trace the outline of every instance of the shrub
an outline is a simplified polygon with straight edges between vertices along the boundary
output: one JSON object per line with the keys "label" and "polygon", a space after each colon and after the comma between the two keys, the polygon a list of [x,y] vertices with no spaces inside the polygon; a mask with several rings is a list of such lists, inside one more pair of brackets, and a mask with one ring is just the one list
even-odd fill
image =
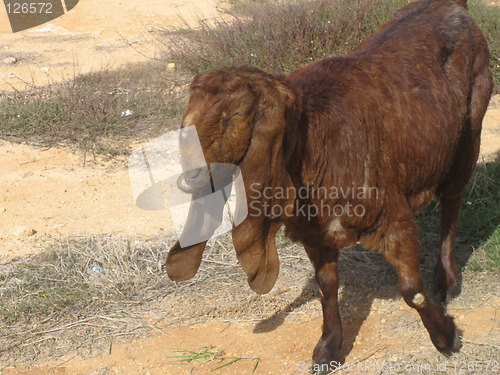
{"label": "shrub", "polygon": [[[216,20],[201,20],[196,28],[187,26],[174,32],[165,32],[165,40],[166,52],[172,59],[191,72],[196,73],[222,66],[243,65],[250,65],[266,70],[285,73],[311,62],[328,56],[346,54],[382,24],[390,19],[396,10],[410,2],[409,0],[354,0],[350,1],[334,0],[298,0],[275,2],[264,0],[245,2],[234,0],[232,10],[226,17]],[[480,0],[469,0],[471,13],[485,33],[490,45],[492,66],[498,86],[500,82],[500,8],[488,6]]]}

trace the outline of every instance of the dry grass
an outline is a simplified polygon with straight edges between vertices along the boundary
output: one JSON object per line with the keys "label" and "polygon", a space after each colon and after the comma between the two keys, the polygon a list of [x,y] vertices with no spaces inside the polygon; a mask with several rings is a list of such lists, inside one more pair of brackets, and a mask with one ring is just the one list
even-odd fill
{"label": "dry grass", "polygon": [[86,153],[112,156],[129,153],[128,145],[131,139],[139,141],[160,135],[169,129],[178,126],[187,101],[187,84],[192,77],[181,72],[167,72],[165,63],[154,61],[131,65],[112,71],[104,70],[76,76],[72,79],[41,87],[34,87],[25,91],[0,92],[0,129],[1,137],[12,141],[27,142],[46,145],[63,145],[74,146]]}
{"label": "dry grass", "polygon": [[0,363],[26,363],[75,350],[84,354],[91,354],[102,349],[112,341],[127,336],[134,336],[146,333],[148,329],[144,319],[144,311],[149,308],[149,304],[176,289],[158,270],[158,263],[162,255],[159,251],[161,245],[143,244],[132,244],[126,240],[88,237],[56,241],[46,252],[24,259],[19,259],[0,266],[0,308],[2,315],[0,326]]}
{"label": "dry grass", "polygon": [[[207,248],[206,259],[196,277],[187,282],[177,284],[168,280],[161,266],[166,255],[166,250],[174,243],[172,238],[156,239],[143,241],[105,237],[77,237],[53,243],[48,250],[28,258],[16,259],[0,266],[0,308],[2,312],[0,324],[0,361],[3,365],[26,364],[58,357],[74,351],[82,355],[91,355],[107,350],[113,342],[128,339],[156,331],[160,327],[176,324],[187,324],[211,317],[215,318],[236,319],[255,311],[254,318],[269,316],[287,305],[293,292],[300,289],[310,275],[303,270],[310,267],[300,248],[291,244],[283,248],[283,276],[289,285],[293,279],[296,285],[284,293],[261,297],[250,293],[243,273],[238,266],[229,237],[218,238]],[[200,298],[204,301],[212,300],[212,304],[199,304]],[[310,297],[316,294],[311,286]]]}
{"label": "dry grass", "polygon": [[[55,242],[46,252],[27,258],[17,259],[0,266],[0,308],[2,315],[0,326],[0,362],[5,365],[26,364],[58,357],[74,351],[82,355],[91,355],[107,350],[113,342],[153,333],[161,327],[185,325],[208,319],[265,321],[269,319],[283,319],[289,315],[308,313],[318,310],[316,286],[312,280],[312,268],[301,247],[292,243],[281,234],[279,240],[281,271],[279,281],[271,293],[261,296],[252,293],[246,283],[246,277],[238,264],[228,235],[213,240],[206,250],[204,261],[197,275],[191,280],[181,283],[170,282],[161,267],[167,250],[173,243],[173,238],[156,239],[143,241],[105,237],[79,237]],[[349,250],[342,256],[346,281],[352,278],[351,273],[364,269],[369,262],[372,269],[379,264],[384,268],[361,283],[344,283],[352,293],[367,285],[378,285],[385,279],[380,275],[387,275],[389,280],[394,279],[391,271],[378,256],[359,250]]]}
{"label": "dry grass", "polygon": [[[314,0],[310,1],[300,0],[275,1],[267,0],[241,1],[232,0],[233,9],[224,17],[216,20],[202,20],[194,27],[187,25],[174,32],[168,31],[164,33],[163,41],[166,55],[191,72],[196,73],[222,66],[249,65],[273,72],[285,73],[316,60],[329,56],[346,54],[393,16],[395,11],[410,2],[410,0]],[[498,89],[500,83],[500,8],[489,6],[485,0],[469,0],[469,9],[472,16],[484,32],[489,44],[491,55],[491,66]]]}
{"label": "dry grass", "polygon": [[199,72],[221,66],[248,65],[275,72],[288,72],[313,61],[329,56],[347,53],[357,45],[367,36],[376,30],[378,26],[389,19],[397,8],[407,4],[410,0],[357,0],[346,2],[341,0],[287,1],[265,1],[247,2],[236,1],[233,8],[226,16],[216,20],[201,20],[195,28],[187,25],[173,33],[169,31],[165,33],[165,47],[167,55],[182,66],[192,72]]}
{"label": "dry grass", "polygon": [[[58,358],[71,352],[87,356],[109,351],[113,343],[155,333],[161,330],[203,322],[211,319],[227,321],[252,322],[261,333],[288,319],[298,319],[304,315],[320,317],[321,311],[311,266],[301,246],[292,243],[281,234],[278,239],[281,264],[280,276],[275,287],[269,294],[261,296],[252,293],[246,283],[246,277],[238,265],[229,235],[212,240],[207,249],[199,273],[192,279],[181,284],[169,281],[161,266],[168,249],[173,243],[173,238],[160,238],[144,241],[105,237],[81,237],[55,242],[50,249],[41,254],[24,259],[18,259],[0,266],[0,308],[2,315],[0,326],[0,361],[3,365],[28,364]],[[396,274],[380,255],[367,252],[359,248],[351,248],[341,252],[341,315],[363,321],[370,312],[374,299],[386,300],[388,309],[401,303]],[[458,303],[468,308],[479,306],[499,292],[500,286],[494,273],[464,273],[465,294]],[[423,272],[425,280],[429,284],[435,251],[434,247],[423,251]],[[419,332],[421,327],[417,324],[414,329]],[[393,327],[395,332],[403,328]]]}

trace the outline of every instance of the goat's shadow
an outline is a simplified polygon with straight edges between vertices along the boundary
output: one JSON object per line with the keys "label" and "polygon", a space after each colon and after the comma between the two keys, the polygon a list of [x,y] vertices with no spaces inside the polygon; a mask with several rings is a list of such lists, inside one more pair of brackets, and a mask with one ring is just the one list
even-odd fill
{"label": "goat's shadow", "polygon": [[[374,299],[388,299],[401,298],[398,280],[395,271],[380,255],[356,248],[341,251],[339,274],[343,291],[339,300],[343,331],[342,360],[350,353],[361,328],[370,313]],[[500,178],[500,156],[493,162],[479,165],[472,178],[464,198],[459,220],[455,248],[456,258],[461,275],[475,250],[485,243],[496,229],[500,221],[498,209],[498,201],[492,202],[497,197]],[[434,266],[439,255],[440,217],[438,205],[432,204],[417,217],[420,235],[420,265],[427,292],[430,294]],[[284,322],[289,313],[315,298],[320,298],[314,278],[309,278],[303,287],[301,294],[280,311],[256,324],[253,333],[263,333],[275,330]],[[355,307],[355,314],[348,313]]]}
{"label": "goat's shadow", "polygon": [[277,328],[283,323],[290,312],[295,310],[314,298],[318,298],[317,284],[316,283],[314,277],[310,277],[307,281],[302,290],[301,294],[280,311],[269,317],[257,323],[254,329],[253,333],[264,333],[273,331]]}
{"label": "goat's shadow", "polygon": [[[384,260],[380,255],[363,251],[363,264],[354,262],[339,262],[340,267],[339,273],[341,293],[339,299],[339,306],[343,329],[342,362],[351,351],[361,328],[371,311],[372,304],[375,298],[396,298],[399,289],[396,275],[389,264],[384,264]],[[278,312],[256,324],[253,333],[264,333],[273,331],[279,327],[290,313],[313,299],[319,298],[320,294],[314,277],[310,277],[304,285],[300,295]],[[372,273],[367,271],[368,263],[377,261],[377,271]],[[380,267],[384,268],[384,278],[379,278],[381,271]],[[393,288],[381,288],[382,284],[394,286]],[[384,282],[374,283],[373,276]],[[351,282],[350,278],[356,274],[356,282]],[[349,314],[349,310],[355,307],[355,314]],[[354,248],[355,253],[360,253],[361,249]],[[353,298],[362,294],[364,298]],[[344,252],[350,252],[347,248]]]}

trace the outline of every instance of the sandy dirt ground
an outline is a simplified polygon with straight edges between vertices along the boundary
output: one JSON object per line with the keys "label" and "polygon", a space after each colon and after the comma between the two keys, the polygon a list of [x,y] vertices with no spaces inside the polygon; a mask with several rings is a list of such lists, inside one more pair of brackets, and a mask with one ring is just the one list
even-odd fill
{"label": "sandy dirt ground", "polygon": [[[257,357],[259,361],[255,374],[290,375],[307,375],[312,351],[321,333],[321,307],[318,299],[312,299],[307,308],[299,307],[290,312],[281,312],[263,321],[253,320],[232,320],[216,321],[208,319],[204,323],[190,324],[177,323],[158,329],[158,333],[133,342],[109,343],[109,349],[97,356],[83,358],[79,355],[73,354],[31,367],[5,368],[0,374],[5,375],[100,375],[117,374],[166,375],[251,374]],[[461,374],[498,374],[500,368],[491,366],[488,371],[475,371],[474,365],[488,361],[497,361],[499,357],[500,327],[497,316],[500,305],[500,284],[488,282],[483,276],[473,276],[465,279],[462,295],[450,303],[448,310],[455,318],[455,322],[462,332],[462,351],[457,355],[448,358],[438,353],[433,346],[416,312],[408,307],[392,290],[387,296],[371,300],[373,296],[341,302],[343,312],[344,350],[347,354],[346,362],[352,366],[336,373],[343,374],[411,375],[418,374],[456,375]],[[228,361],[216,361],[205,364],[196,363],[180,364],[181,359],[175,357],[189,351],[200,352],[207,349],[223,352],[226,357],[246,357],[232,365],[216,370],[220,366]],[[466,368],[473,365],[472,370]]]}
{"label": "sandy dirt ground", "polygon": [[[134,205],[127,170],[123,161],[88,163],[84,165],[82,156],[66,149],[42,148],[0,141],[0,262],[39,251],[54,237],[90,234],[145,236],[173,233],[168,212],[143,211]],[[15,34],[10,33],[6,20],[5,9],[0,5],[0,90],[23,89],[34,83],[41,84],[93,70],[112,68],[131,62],[142,61],[158,54],[154,39],[155,29],[180,23],[180,16],[192,22],[197,16],[211,18],[218,14],[215,0],[198,1],[162,0],[151,2],[96,0],[82,0],[71,12],[47,24]],[[213,322],[169,329],[152,337],[132,343],[115,344],[108,354],[88,359],[73,356],[29,369],[4,369],[0,374],[205,374],[214,368],[182,366],[173,366],[166,347],[200,348],[213,345],[227,353],[261,358],[257,374],[301,374],[295,363],[308,360],[320,333],[320,307],[318,302],[316,313],[297,317],[269,332],[257,334],[253,331],[254,325],[240,322]],[[380,327],[404,315],[418,318],[401,300],[395,303],[396,309],[388,314],[383,301],[375,301],[371,312],[361,327],[348,359],[352,362],[364,360],[367,354],[374,355],[373,346],[384,341],[387,345],[377,346],[375,358],[401,345],[399,341],[386,337]],[[495,333],[497,340],[499,332],[497,313],[500,303],[498,297],[474,309],[455,311],[458,324],[468,333],[467,340],[481,342]],[[484,121],[481,161],[494,159],[500,150],[500,96],[495,96]],[[418,351],[419,345],[432,346],[423,330],[418,328],[416,336],[402,337]],[[251,373],[252,362],[249,358],[216,373]],[[1,62],[11,55],[18,60],[14,65]],[[437,362],[446,360],[437,356]]]}
{"label": "sandy dirt ground", "polygon": [[[157,56],[158,46],[155,36],[157,30],[181,25],[184,20],[189,23],[201,18],[212,18],[217,15],[221,2],[216,0],[161,0],[144,2],[125,0],[114,1],[106,0],[81,0],[73,10],[50,22],[28,30],[12,34],[8,21],[5,7],[0,6],[0,91],[14,88],[22,89],[34,83],[38,85],[72,77],[76,74],[105,69],[113,69],[123,64],[146,60]],[[19,60],[14,64],[4,64],[3,60],[11,56]]]}
{"label": "sandy dirt ground", "polygon": [[[133,204],[128,174],[123,165],[86,163],[84,168],[82,157],[66,150],[37,148],[0,141],[0,187],[3,193],[0,199],[0,236],[2,243],[0,259],[28,253],[39,248],[38,241],[32,242],[23,238],[24,234],[36,231],[37,236],[67,234],[98,234],[149,235],[173,231],[167,212],[144,212]],[[196,1],[163,0],[152,2],[81,0],[75,8],[61,17],[35,28],[12,34],[4,7],[0,5],[0,90],[24,89],[33,84],[40,85],[71,77],[75,74],[104,69],[112,69],[124,64],[147,60],[158,55],[159,46],[155,41],[156,30],[177,26],[185,22],[195,22],[200,18],[212,18],[219,14],[222,2],[214,0]],[[14,65],[2,62],[9,57],[16,57],[17,61]]]}

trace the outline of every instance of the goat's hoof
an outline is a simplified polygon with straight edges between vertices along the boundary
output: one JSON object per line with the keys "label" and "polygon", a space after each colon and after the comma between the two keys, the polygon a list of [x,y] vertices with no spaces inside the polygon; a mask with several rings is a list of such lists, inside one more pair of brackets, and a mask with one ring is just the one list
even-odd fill
{"label": "goat's hoof", "polygon": [[451,347],[450,348],[438,349],[440,353],[447,357],[451,356],[455,353],[459,352],[462,346],[461,338],[457,333],[454,339],[453,338],[453,343]]}
{"label": "goat's hoof", "polygon": [[341,365],[341,363],[337,361],[331,360],[333,361],[328,361],[325,359],[321,359],[313,362],[310,373],[311,373],[315,375],[325,375],[329,374],[333,371],[337,370]]}
{"label": "goat's hoof", "polygon": [[313,352],[311,373],[318,375],[328,374],[336,370],[344,363],[345,359],[340,353],[341,343],[341,337],[332,334],[328,339],[321,338],[317,344]]}
{"label": "goat's hoof", "polygon": [[461,331],[457,329],[451,317],[447,317],[448,325],[450,321],[452,325],[452,330],[451,334],[441,334],[436,337],[431,337],[433,343],[438,351],[439,351],[446,356],[449,356],[456,352],[460,351],[461,347]]}

